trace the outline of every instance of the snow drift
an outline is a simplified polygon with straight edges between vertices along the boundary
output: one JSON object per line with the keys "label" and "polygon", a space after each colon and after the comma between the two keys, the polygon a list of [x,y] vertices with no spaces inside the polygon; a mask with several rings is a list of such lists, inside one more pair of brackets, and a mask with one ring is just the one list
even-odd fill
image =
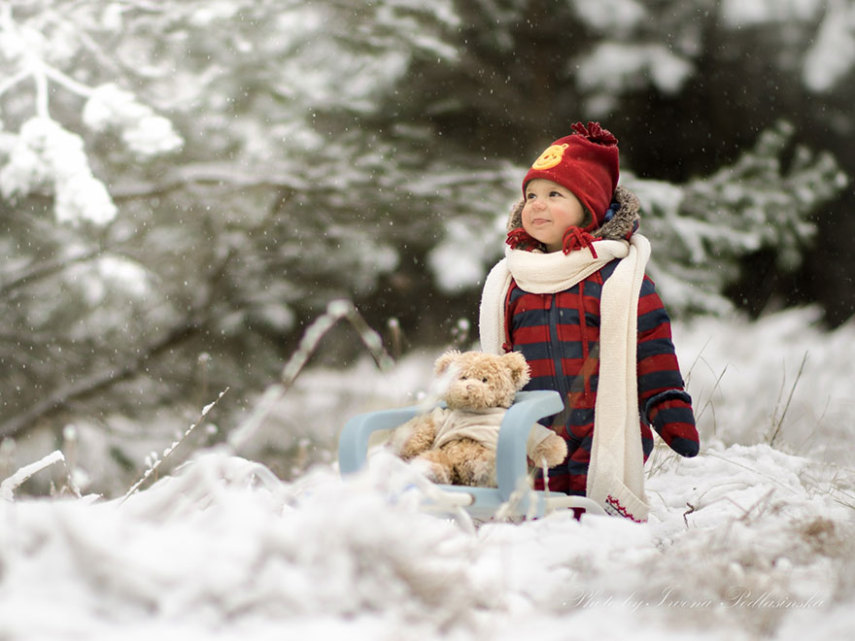
{"label": "snow drift", "polygon": [[[372,639],[623,639],[848,639],[855,600],[855,472],[822,456],[822,446],[794,453],[785,438],[777,448],[756,437],[750,444],[728,440],[740,424],[768,436],[769,400],[781,396],[783,370],[762,378],[752,367],[766,368],[798,349],[825,360],[826,368],[846,359],[833,351],[851,351],[846,329],[828,335],[805,328],[806,311],[778,315],[758,324],[755,348],[741,360],[717,345],[720,340],[741,350],[733,325],[708,321],[680,328],[680,346],[699,353],[692,378],[699,414],[708,400],[719,409],[702,413],[705,444],[697,459],[679,459],[660,444],[648,465],[649,524],[641,525],[614,518],[585,516],[580,522],[561,512],[531,523],[486,523],[475,529],[419,511],[421,479],[401,462],[379,451],[365,474],[342,480],[331,464],[318,464],[292,482],[282,481],[261,464],[218,449],[202,451],[174,473],[124,500],[60,499],[0,500],[0,637],[4,639],[284,639],[327,638]],[[806,417],[801,404],[821,389],[831,400],[835,422],[831,433],[812,423],[816,441],[851,429],[835,390],[817,371],[805,366],[781,429],[788,431]],[[357,387],[371,385],[363,369],[336,374]],[[797,329],[804,341],[796,347],[776,342]],[[419,370],[409,363],[396,379],[400,384]],[[332,373],[307,373],[303,385]],[[838,460],[852,448],[837,440]],[[720,375],[720,358],[731,363],[727,374]]]}

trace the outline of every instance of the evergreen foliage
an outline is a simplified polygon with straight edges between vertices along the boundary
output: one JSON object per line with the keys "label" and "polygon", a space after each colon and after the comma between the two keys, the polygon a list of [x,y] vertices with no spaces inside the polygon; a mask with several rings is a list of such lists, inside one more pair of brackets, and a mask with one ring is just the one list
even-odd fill
{"label": "evergreen foliage", "polygon": [[647,207],[645,227],[657,242],[658,251],[650,271],[675,310],[685,312],[724,313],[730,306],[723,293],[740,278],[740,258],[762,250],[774,250],[778,269],[789,272],[799,267],[805,250],[815,238],[817,229],[811,217],[822,205],[835,197],[848,181],[833,158],[827,153],[815,154],[801,145],[792,150],[793,127],[786,123],[780,123],[760,136],[756,144],[731,165],[721,168],[711,176],[691,181],[681,188],[639,180],[638,190]]}

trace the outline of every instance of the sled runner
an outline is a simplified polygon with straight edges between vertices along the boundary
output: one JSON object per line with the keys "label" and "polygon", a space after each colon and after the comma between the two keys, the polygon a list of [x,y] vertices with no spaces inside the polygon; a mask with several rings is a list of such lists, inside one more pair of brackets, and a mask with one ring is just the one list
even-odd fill
{"label": "sled runner", "polygon": [[[463,508],[472,518],[487,519],[495,516],[537,518],[557,509],[584,508],[590,513],[604,514],[603,508],[588,498],[547,491],[537,491],[529,488],[526,444],[530,429],[539,419],[558,413],[564,407],[560,395],[553,391],[530,391],[517,393],[515,401],[503,419],[500,429],[496,457],[497,487],[475,487],[451,485],[434,485],[436,491],[430,493],[431,504],[425,508],[441,512],[450,512]],[[422,405],[403,408],[383,410],[358,415],[350,419],[345,425],[339,441],[339,467],[342,475],[353,474],[365,466],[370,435],[374,432],[398,427],[417,414],[426,410]]]}

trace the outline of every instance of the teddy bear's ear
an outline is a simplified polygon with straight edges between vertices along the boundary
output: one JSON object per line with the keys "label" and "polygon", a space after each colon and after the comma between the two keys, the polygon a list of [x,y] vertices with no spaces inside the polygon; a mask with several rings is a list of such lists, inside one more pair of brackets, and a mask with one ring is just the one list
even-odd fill
{"label": "teddy bear's ear", "polygon": [[515,384],[517,389],[521,389],[529,382],[530,378],[529,366],[523,355],[517,352],[509,352],[501,357],[504,365],[508,367],[511,373],[512,379]]}
{"label": "teddy bear's ear", "polygon": [[451,365],[458,360],[461,354],[458,350],[449,350],[443,354],[436,360],[434,370],[436,375],[440,375],[446,372]]}

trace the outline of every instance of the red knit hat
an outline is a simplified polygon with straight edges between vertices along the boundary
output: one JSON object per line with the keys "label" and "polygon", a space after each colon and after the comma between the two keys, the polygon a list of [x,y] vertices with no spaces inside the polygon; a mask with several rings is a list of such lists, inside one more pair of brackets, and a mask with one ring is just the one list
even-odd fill
{"label": "red knit hat", "polygon": [[570,190],[595,219],[585,230],[597,229],[602,226],[606,212],[612,200],[619,176],[619,152],[615,136],[595,122],[588,122],[587,127],[578,122],[572,125],[573,134],[556,140],[535,161],[523,180],[523,193],[528,182],[538,178],[548,179]]}

